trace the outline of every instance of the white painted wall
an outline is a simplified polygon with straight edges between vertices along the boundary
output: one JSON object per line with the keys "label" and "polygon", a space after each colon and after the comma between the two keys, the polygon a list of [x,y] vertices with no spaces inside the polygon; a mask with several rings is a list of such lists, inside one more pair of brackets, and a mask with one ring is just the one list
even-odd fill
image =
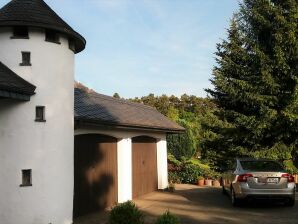
{"label": "white painted wall", "polygon": [[155,132],[119,130],[120,129],[107,129],[94,128],[90,129],[75,129],[75,135],[88,134],[99,134],[112,136],[119,139],[117,144],[118,168],[118,202],[120,203],[124,202],[128,200],[132,200],[132,143],[131,138],[138,136],[149,136],[157,139],[157,153],[158,185],[158,189],[164,189],[168,187],[168,182],[167,159],[167,150],[166,133]]}
{"label": "white painted wall", "polygon": [[[30,39],[10,39],[12,33],[10,29],[1,28],[0,35],[0,59],[3,63],[20,76],[37,86],[36,93],[29,102],[14,102],[7,100],[0,102],[0,224],[67,224],[72,223],[73,193],[73,110],[74,58],[74,54],[68,47],[68,40],[62,36],[60,45],[46,42],[43,31],[38,29],[30,30]],[[21,187],[21,169],[32,169],[32,187]],[[36,105],[46,106],[46,123],[35,123],[35,109]],[[30,51],[32,67],[25,67],[19,66],[22,51]]]}
{"label": "white painted wall", "polygon": [[158,179],[158,189],[166,189],[168,186],[168,173],[167,154],[167,143],[165,139],[162,139],[157,142],[157,161]]}
{"label": "white painted wall", "polygon": [[117,146],[117,151],[118,173],[118,202],[121,203],[125,202],[132,199],[132,142],[130,138],[126,138],[118,141]]}

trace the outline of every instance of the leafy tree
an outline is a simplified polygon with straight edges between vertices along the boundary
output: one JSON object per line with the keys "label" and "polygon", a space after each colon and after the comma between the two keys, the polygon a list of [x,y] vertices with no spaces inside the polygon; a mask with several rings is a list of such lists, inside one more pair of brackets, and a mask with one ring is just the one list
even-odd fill
{"label": "leafy tree", "polygon": [[201,141],[204,134],[204,130],[201,125],[202,121],[204,120],[206,115],[210,114],[210,110],[216,107],[214,103],[208,99],[198,97],[191,95],[184,94],[180,97],[173,96],[173,95],[169,97],[165,95],[160,96],[156,96],[153,94],[148,94],[150,95],[139,98],[130,99],[131,101],[145,104],[156,108],[160,112],[172,120],[177,122],[181,125],[186,128],[186,132],[183,134],[178,134],[168,135],[168,146],[169,152],[173,154],[177,158],[181,160],[185,159],[189,159],[198,153],[198,151],[201,151]]}
{"label": "leafy tree", "polygon": [[242,0],[239,13],[233,17],[228,33],[228,39],[217,45],[217,65],[214,69],[212,83],[215,88],[207,90],[219,108],[213,113],[217,119],[214,123],[206,122],[209,129],[209,136],[204,143],[205,156],[210,157],[216,155],[218,166],[225,161],[227,157],[242,156],[265,157],[281,160],[290,169],[296,169],[291,161],[296,162],[298,150],[298,77],[297,71],[298,61],[298,42],[297,38],[298,0]]}

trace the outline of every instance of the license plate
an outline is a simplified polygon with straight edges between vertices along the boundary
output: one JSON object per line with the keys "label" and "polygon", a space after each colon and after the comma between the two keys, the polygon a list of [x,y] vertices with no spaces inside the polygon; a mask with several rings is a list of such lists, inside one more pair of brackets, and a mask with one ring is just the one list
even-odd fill
{"label": "license plate", "polygon": [[278,178],[267,178],[267,183],[272,183],[277,184],[278,182]]}

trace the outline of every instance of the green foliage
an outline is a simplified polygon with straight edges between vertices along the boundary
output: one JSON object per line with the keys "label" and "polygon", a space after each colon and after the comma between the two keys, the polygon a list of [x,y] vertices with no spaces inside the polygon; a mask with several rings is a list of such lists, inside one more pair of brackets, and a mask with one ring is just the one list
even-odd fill
{"label": "green foliage", "polygon": [[199,176],[198,175],[197,180],[204,180],[205,179],[204,176]]}
{"label": "green foliage", "polygon": [[170,171],[168,174],[168,178],[170,183],[175,183],[180,184],[182,183],[182,179],[179,172],[177,171]]}
{"label": "green foliage", "polygon": [[170,153],[168,157],[169,171],[169,182],[172,183],[186,183],[193,184],[197,183],[198,177],[202,176],[209,179],[218,178],[219,174],[211,169],[208,165],[202,163],[198,160],[193,158],[189,160],[179,161],[172,155]]}
{"label": "green foliage", "polygon": [[167,137],[168,145],[168,149],[173,155],[179,159],[182,159],[182,157],[187,158],[189,159],[195,155],[197,151],[197,141],[191,129],[187,129],[185,134],[176,134],[168,135]]}
{"label": "green foliage", "polygon": [[159,217],[155,224],[180,224],[180,220],[176,216],[172,214],[168,211],[167,211],[160,217]]}
{"label": "green foliage", "polygon": [[187,163],[182,166],[180,171],[179,174],[182,183],[186,183],[193,184],[197,182],[197,178],[202,175],[202,173],[201,169],[197,166],[192,164]]}
{"label": "green foliage", "polygon": [[173,164],[175,166],[180,166],[181,165],[181,161],[177,160],[174,155],[173,155],[169,153],[167,157],[170,164]]}
{"label": "green foliage", "polygon": [[227,163],[228,158],[248,156],[270,158],[282,161],[288,170],[296,170],[293,161],[297,161],[298,141],[298,32],[297,24],[298,6],[297,0],[243,0],[239,13],[234,16],[228,31],[228,38],[218,45],[216,54],[217,65],[214,69],[212,83],[215,88],[207,90],[218,107],[213,112],[205,124],[206,134],[203,146],[203,155],[218,167]]}
{"label": "green foliage", "polygon": [[110,224],[144,224],[144,217],[143,213],[139,210],[133,202],[129,201],[126,202],[121,204],[120,204],[114,207],[111,211],[109,221]]}
{"label": "green foliage", "polygon": [[160,112],[172,120],[178,123],[186,129],[186,133],[178,134],[168,135],[167,139],[168,145],[168,149],[170,153],[180,160],[186,159],[187,160],[191,158],[195,155],[199,153],[200,155],[201,147],[201,142],[204,135],[204,130],[201,126],[202,121],[204,120],[206,115],[211,113],[209,111],[214,109],[215,107],[214,103],[211,100],[194,96],[190,96],[185,94],[179,98],[175,96],[171,96],[169,97],[165,95],[160,96],[156,96],[153,94],[148,94],[150,95],[139,98],[130,99],[131,101],[145,104],[156,108]]}

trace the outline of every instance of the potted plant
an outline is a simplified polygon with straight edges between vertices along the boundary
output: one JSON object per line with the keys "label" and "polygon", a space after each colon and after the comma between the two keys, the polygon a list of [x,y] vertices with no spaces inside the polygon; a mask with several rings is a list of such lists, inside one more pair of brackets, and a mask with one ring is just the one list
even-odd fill
{"label": "potted plant", "polygon": [[212,186],[212,176],[213,174],[211,170],[206,170],[205,173],[205,178],[206,176],[205,181],[205,185],[208,186]]}
{"label": "potted plant", "polygon": [[221,185],[220,186],[220,181],[218,179],[214,179],[212,182],[212,186],[216,187],[220,187]]}
{"label": "potted plant", "polygon": [[172,182],[170,182],[168,188],[169,192],[172,192],[172,194],[175,190],[175,184]]}
{"label": "potted plant", "polygon": [[204,184],[205,180],[203,176],[198,176],[198,186],[204,186]]}
{"label": "potted plant", "polygon": [[220,187],[221,185],[219,179],[220,177],[219,173],[214,173],[214,178],[212,182],[212,185],[215,187]]}
{"label": "potted plant", "polygon": [[212,179],[210,179],[206,178],[205,181],[205,185],[208,186],[212,186]]}

